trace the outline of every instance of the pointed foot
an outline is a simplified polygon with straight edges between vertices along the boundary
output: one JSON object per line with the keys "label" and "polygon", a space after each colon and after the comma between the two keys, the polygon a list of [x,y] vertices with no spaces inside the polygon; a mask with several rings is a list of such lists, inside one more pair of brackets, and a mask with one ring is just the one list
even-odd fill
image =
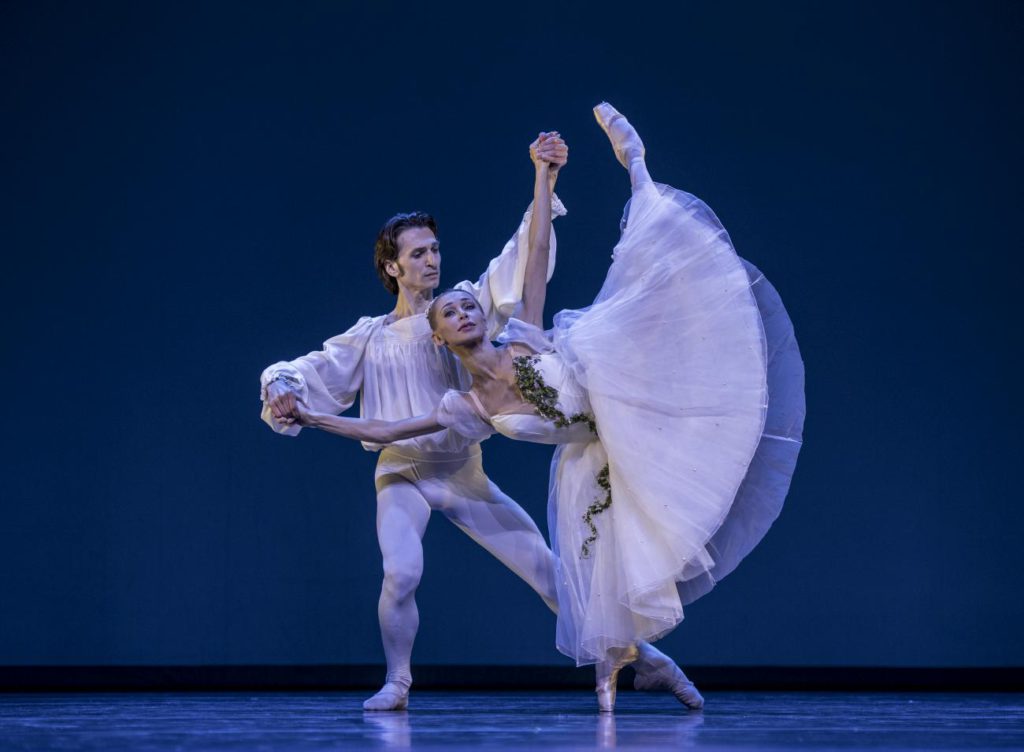
{"label": "pointed foot", "polygon": [[645,149],[638,133],[625,117],[610,104],[606,102],[602,102],[593,109],[596,120],[609,138],[618,161],[628,170],[634,161],[643,161],[645,156]]}

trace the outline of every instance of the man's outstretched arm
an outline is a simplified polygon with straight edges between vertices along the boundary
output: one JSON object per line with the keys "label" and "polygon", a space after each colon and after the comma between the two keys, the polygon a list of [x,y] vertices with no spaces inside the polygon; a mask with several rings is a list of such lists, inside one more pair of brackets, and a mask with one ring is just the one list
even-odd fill
{"label": "man's outstretched arm", "polygon": [[317,412],[337,415],[352,406],[362,385],[364,352],[368,341],[379,320],[365,317],[348,331],[325,342],[322,350],[313,352],[290,361],[281,361],[266,368],[261,375],[261,398],[263,405],[261,417],[275,432],[291,435],[297,435],[302,427],[294,421],[298,416],[296,409],[299,403]]}

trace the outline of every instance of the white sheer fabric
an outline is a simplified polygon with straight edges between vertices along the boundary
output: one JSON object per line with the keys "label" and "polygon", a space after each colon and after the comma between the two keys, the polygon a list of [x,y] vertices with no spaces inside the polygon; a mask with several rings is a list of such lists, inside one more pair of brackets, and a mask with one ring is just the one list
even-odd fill
{"label": "white sheer fabric", "polygon": [[[361,389],[360,416],[366,418],[398,420],[432,412],[448,388],[467,389],[471,380],[448,350],[435,347],[425,315],[416,315],[385,325],[386,316],[362,317],[349,331],[325,341],[323,349],[292,360],[275,363],[264,370],[261,377],[262,419],[276,432],[296,436],[301,430],[300,425],[281,426],[275,422],[266,401],[266,386],[275,378],[284,378],[296,392],[300,400],[314,411],[338,414],[350,408]],[[464,281],[455,286],[475,294],[486,314],[492,335],[497,335],[520,302],[528,250],[528,231],[532,213],[532,203],[525,213],[516,232],[476,282]],[[424,452],[460,452],[468,445],[463,437],[447,430],[397,443]],[[556,239],[552,229],[548,278],[555,267]],[[557,197],[552,197],[553,216],[566,215],[565,208]],[[380,445],[363,443],[368,451],[380,450]]]}
{"label": "white sheer fabric", "polygon": [[711,590],[715,583],[729,574],[763,537],[780,513],[791,482],[802,443],[802,432],[805,413],[804,368],[792,323],[778,293],[756,266],[741,258],[747,271],[765,331],[767,347],[767,379],[769,399],[765,423],[757,449],[726,518],[706,546],[715,563],[711,570],[680,583],[678,587],[683,604],[688,604]]}
{"label": "white sheer fabric", "polygon": [[[738,258],[722,225],[707,206],[688,193],[649,183],[633,194],[627,225],[600,295],[590,309],[561,312],[547,335],[513,318],[500,340],[523,343],[541,354],[535,366],[547,384],[559,391],[559,406],[567,415],[580,409],[593,411],[600,440],[579,424],[563,430],[536,415],[494,415],[488,424],[463,397],[447,394],[441,422],[478,439],[495,430],[515,439],[557,444],[550,480],[549,528],[558,562],[558,648],[581,664],[605,660],[610,649],[662,637],[683,619],[683,605],[707,591],[755,546],[779,512],[793,471],[803,419],[803,371],[791,326],[777,295],[761,274]],[[613,502],[609,508],[593,517],[599,536],[583,557],[582,547],[591,530],[582,517],[604,494],[597,477],[607,462]],[[767,410],[770,389],[780,408]]]}

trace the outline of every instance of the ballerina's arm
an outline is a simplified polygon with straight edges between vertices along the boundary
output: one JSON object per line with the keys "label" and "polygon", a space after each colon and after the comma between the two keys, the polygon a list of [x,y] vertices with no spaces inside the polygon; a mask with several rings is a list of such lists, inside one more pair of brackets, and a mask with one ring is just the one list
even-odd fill
{"label": "ballerina's arm", "polygon": [[529,255],[525,269],[520,319],[539,327],[543,326],[543,312],[546,294],[547,272],[550,249],[552,175],[552,168],[556,171],[565,162],[567,151],[563,141],[554,133],[555,139],[546,138],[547,134],[543,134],[531,146],[531,157],[535,164],[534,207],[528,234]]}
{"label": "ballerina's arm", "polygon": [[444,428],[437,420],[437,409],[428,414],[396,421],[344,417],[320,413],[307,412],[300,403],[298,410],[300,416],[299,421],[303,426],[314,427],[343,437],[376,444],[386,444],[438,431]]}

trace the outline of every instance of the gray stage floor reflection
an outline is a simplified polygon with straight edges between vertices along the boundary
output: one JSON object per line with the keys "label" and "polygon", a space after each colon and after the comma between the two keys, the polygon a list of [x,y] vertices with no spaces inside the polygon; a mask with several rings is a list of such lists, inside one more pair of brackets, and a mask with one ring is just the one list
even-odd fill
{"label": "gray stage floor reflection", "polygon": [[359,706],[364,693],[177,693],[0,695],[0,750],[197,750],[247,751],[435,748],[545,750],[568,749],[845,750],[870,749],[903,750],[1024,749],[1024,694],[788,693],[710,692],[704,712],[687,712],[666,696],[621,691],[615,716],[599,716],[591,692],[417,692],[407,713],[364,713]]}

